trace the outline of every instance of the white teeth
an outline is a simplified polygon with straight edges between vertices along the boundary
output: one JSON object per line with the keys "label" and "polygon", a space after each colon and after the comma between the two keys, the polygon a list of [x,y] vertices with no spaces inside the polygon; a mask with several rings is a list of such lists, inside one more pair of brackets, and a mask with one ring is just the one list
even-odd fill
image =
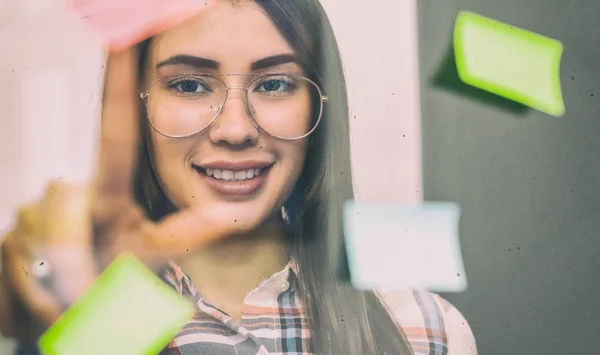
{"label": "white teeth", "polygon": [[216,169],[206,169],[206,174],[215,178],[219,180],[234,180],[238,181],[242,180],[251,179],[259,175],[261,168],[255,168],[242,171],[236,171]]}
{"label": "white teeth", "polygon": [[234,176],[234,172],[232,171],[227,170],[223,170],[222,173],[222,179],[227,180],[232,180]]}

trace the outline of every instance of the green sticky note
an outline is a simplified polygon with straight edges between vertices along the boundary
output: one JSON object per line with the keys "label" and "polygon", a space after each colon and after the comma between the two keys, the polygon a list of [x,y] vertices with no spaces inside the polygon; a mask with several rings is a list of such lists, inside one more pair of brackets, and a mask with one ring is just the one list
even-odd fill
{"label": "green sticky note", "polygon": [[44,355],[99,355],[116,354],[139,355],[157,355],[195,313],[195,307],[193,303],[181,297],[134,256],[125,254],[115,260],[104,272],[88,292],[62,315],[39,340],[39,347]]}
{"label": "green sticky note", "polygon": [[360,203],[350,200],[344,204],[344,234],[350,281],[355,288],[362,290],[383,290],[388,291],[417,289],[438,292],[462,292],[468,287],[459,240],[459,230],[460,206],[451,202],[425,202],[421,204],[381,203]]}
{"label": "green sticky note", "polygon": [[458,73],[462,81],[468,84],[525,105],[545,113],[558,117],[563,115],[565,111],[560,82],[560,64],[564,46],[559,41],[470,12],[464,11],[457,16],[454,33],[454,48]]}

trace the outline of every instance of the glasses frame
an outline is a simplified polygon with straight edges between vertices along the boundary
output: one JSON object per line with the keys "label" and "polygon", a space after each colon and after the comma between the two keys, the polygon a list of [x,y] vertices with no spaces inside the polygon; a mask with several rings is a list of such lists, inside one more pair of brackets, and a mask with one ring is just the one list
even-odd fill
{"label": "glasses frame", "polygon": [[[302,139],[308,136],[314,132],[318,126],[322,118],[325,103],[329,101],[329,97],[323,93],[318,84],[312,80],[302,75],[289,73],[277,72],[275,73],[253,74],[185,74],[168,76],[157,79],[151,83],[146,91],[140,92],[140,99],[144,100],[146,108],[146,115],[150,125],[157,133],[169,138],[185,138],[194,136],[203,132],[213,125],[221,113],[227,101],[228,95],[230,90],[245,90],[245,100],[246,108],[252,120],[254,127],[275,138],[288,141],[293,141]],[[225,86],[226,90],[224,99],[219,105],[214,117],[206,126],[192,133],[184,135],[169,135],[162,132],[155,127],[150,116],[148,101],[150,92],[155,85],[161,81],[175,78],[190,77],[201,77],[203,76],[210,77],[219,81]],[[307,133],[299,137],[293,138],[288,138],[282,137],[272,134],[263,128],[258,122],[250,105],[248,96],[250,87],[258,81],[266,77],[279,75],[302,78],[307,81],[316,88],[319,96],[320,105],[319,116],[313,128]],[[230,87],[224,81],[219,78],[223,77],[255,77],[242,87]]]}

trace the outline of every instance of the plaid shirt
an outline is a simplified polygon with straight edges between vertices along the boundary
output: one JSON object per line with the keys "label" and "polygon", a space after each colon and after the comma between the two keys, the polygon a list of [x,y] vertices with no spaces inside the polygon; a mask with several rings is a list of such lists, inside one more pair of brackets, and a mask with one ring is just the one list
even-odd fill
{"label": "plaid shirt", "polygon": [[[173,286],[179,294],[195,300],[198,310],[194,318],[186,324],[164,351],[168,354],[195,355],[200,354],[223,355],[261,355],[266,354],[289,355],[304,355],[313,354],[310,349],[310,330],[304,308],[296,290],[297,282],[297,269],[293,263],[261,284],[246,297],[243,307],[241,324],[223,312],[203,300],[187,275],[176,264],[171,263],[164,273],[165,280]],[[404,332],[416,355],[476,355],[475,344],[471,330],[463,317],[454,307],[437,295],[425,292],[396,292],[392,294],[377,293],[388,311]]]}

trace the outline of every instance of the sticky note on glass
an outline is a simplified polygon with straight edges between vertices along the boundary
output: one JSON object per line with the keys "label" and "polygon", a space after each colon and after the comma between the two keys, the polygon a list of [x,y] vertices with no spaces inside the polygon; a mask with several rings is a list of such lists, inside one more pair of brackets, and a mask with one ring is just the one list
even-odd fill
{"label": "sticky note on glass", "polygon": [[454,49],[458,74],[464,83],[517,102],[553,116],[562,116],[565,111],[560,82],[560,64],[564,46],[559,41],[470,12],[464,11],[457,16],[454,33]]}
{"label": "sticky note on glass", "polygon": [[40,339],[39,346],[44,355],[99,355],[116,354],[139,355],[155,355],[159,353],[194,314],[195,306],[188,300],[180,296],[137,259],[130,255],[122,255],[111,264],[99,278],[90,291],[63,314]]}
{"label": "sticky note on glass", "polygon": [[361,290],[398,290],[417,289],[438,292],[461,292],[466,289],[467,283],[459,240],[459,230],[460,208],[457,204],[448,202],[427,202],[416,205],[391,204],[369,204],[347,201],[344,207],[344,232],[350,279],[354,287]]}
{"label": "sticky note on glass", "polygon": [[67,6],[95,32],[99,35],[110,51],[120,51],[161,32],[186,20],[191,18],[204,9],[215,0],[80,0],[67,0]]}

